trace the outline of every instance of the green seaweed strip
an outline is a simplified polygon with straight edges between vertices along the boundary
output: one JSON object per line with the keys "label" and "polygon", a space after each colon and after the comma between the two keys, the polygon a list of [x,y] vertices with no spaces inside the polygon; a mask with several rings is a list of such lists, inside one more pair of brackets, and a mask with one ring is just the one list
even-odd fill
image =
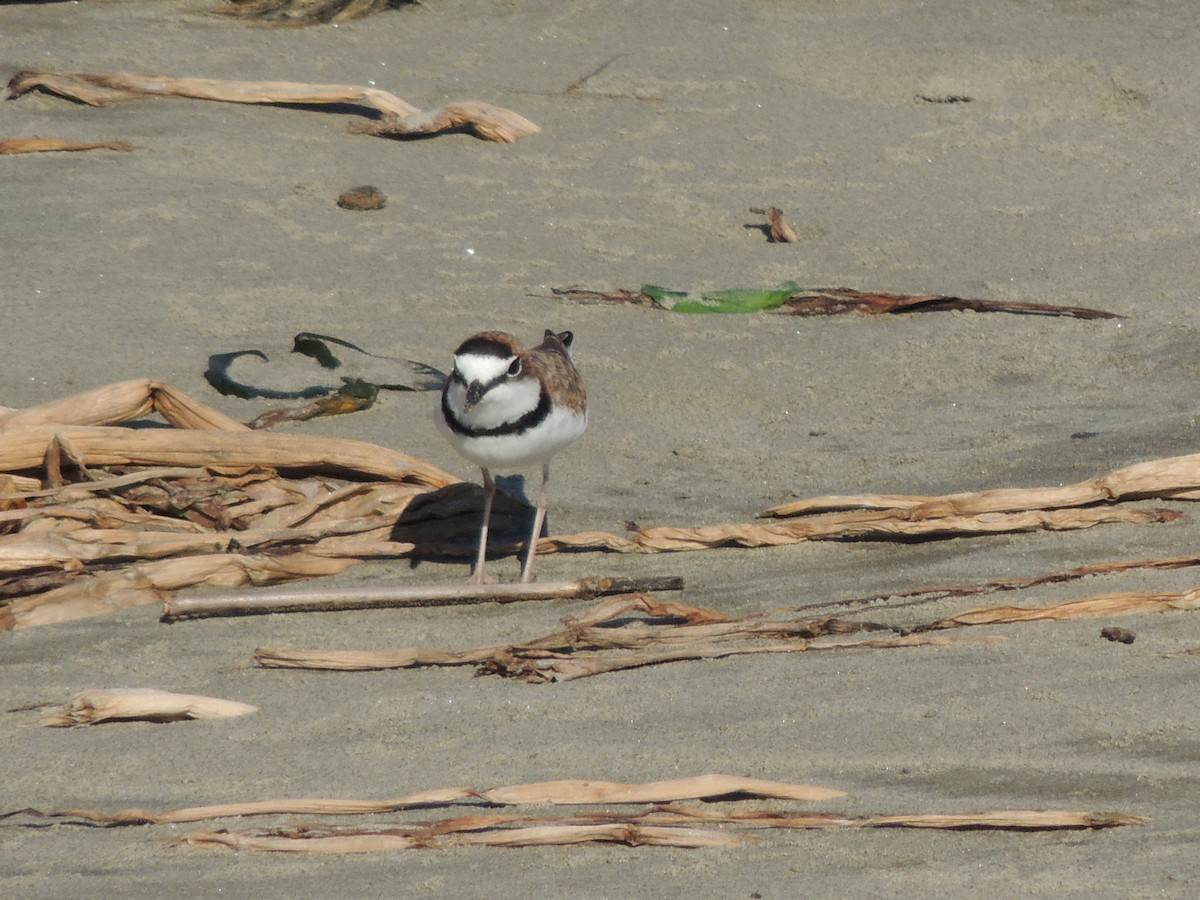
{"label": "green seaweed strip", "polygon": [[680,291],[671,291],[656,285],[643,285],[641,291],[661,307],[675,312],[704,314],[711,313],[730,314],[758,312],[777,308],[801,290],[795,282],[788,282],[776,288],[766,289],[732,289],[697,293]]}

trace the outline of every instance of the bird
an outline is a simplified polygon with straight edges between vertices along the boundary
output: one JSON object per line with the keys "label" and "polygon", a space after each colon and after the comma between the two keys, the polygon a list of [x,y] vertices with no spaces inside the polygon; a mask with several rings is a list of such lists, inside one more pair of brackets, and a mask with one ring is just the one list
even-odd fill
{"label": "bird", "polygon": [[484,491],[484,504],[477,559],[472,580],[482,584],[491,511],[496,485],[491,472],[542,466],[542,482],[537,496],[534,522],[521,574],[521,583],[530,582],[536,549],[547,509],[550,458],[582,436],[587,426],[587,402],[583,381],[575,366],[572,349],[574,337],[570,330],[557,333],[547,329],[540,345],[526,350],[512,334],[498,331],[484,331],[466,338],[454,352],[454,367],[433,407],[436,427],[458,453],[481,468]]}

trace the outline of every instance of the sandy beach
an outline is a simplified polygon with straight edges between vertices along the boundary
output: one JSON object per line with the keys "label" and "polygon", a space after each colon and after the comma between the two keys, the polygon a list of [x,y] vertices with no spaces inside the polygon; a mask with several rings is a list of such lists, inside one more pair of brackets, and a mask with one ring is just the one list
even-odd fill
{"label": "sandy beach", "polygon": [[[422,108],[482,99],[519,112],[543,131],[508,145],[456,133],[403,142],[348,132],[354,112],[149,98],[96,109],[37,92],[0,104],[0,136],[129,141],[141,150],[1,156],[0,288],[7,335],[0,404],[20,409],[123,379],[155,377],[243,422],[276,404],[220,396],[202,377],[210,353],[285,346],[301,330],[339,336],[373,352],[450,368],[453,348],[469,333],[496,328],[535,342],[545,328],[570,329],[589,397],[589,432],[555,459],[550,533],[743,523],[777,502],[829,494],[936,494],[1076,483],[1140,461],[1200,452],[1195,402],[1200,8],[1188,3],[1055,2],[503,2],[434,0],[342,24],[270,30],[209,13],[216,0],[0,5],[0,71],[107,72],[378,86]],[[0,635],[0,809],[159,809],[284,797],[384,798],[442,786],[490,787],[573,777],[639,783],[716,772],[839,788],[847,797],[812,807],[852,815],[1052,808],[1146,815],[1146,826],[1081,831],[759,830],[733,850],[587,846],[316,856],[203,850],[166,844],[189,826],[97,827],[16,817],[0,821],[0,894],[16,897],[304,896],[851,897],[1192,897],[1200,890],[1200,718],[1195,701],[1200,619],[1188,612],[976,629],[1004,641],[886,651],[765,655],[678,663],[544,686],[476,676],[467,668],[323,674],[242,666],[256,647],[468,647],[540,636],[589,604],[564,603],[245,617],[163,625],[154,606]],[[1183,513],[1176,522],[918,541],[844,541],[664,554],[556,553],[538,560],[539,577],[681,575],[685,602],[734,614],[838,601],[924,587],[1026,577],[1089,564],[1195,553],[1200,529],[1194,503],[1145,501]],[[1110,320],[956,312],[882,316],[695,315],[557,300],[552,288],[707,290],[791,282],[803,285],[1085,306],[1119,314]],[[260,712],[228,721],[49,729],[18,707],[110,687],[151,687],[252,702]],[[433,428],[430,393],[385,392],[371,410],[281,428],[371,441],[479,481]],[[869,611],[885,623],[920,623],[993,602],[1039,605],[1113,591],[1180,592],[1197,586],[1196,569],[1138,570],[993,596]],[[452,583],[467,578],[467,564],[402,561],[358,565],[322,584]],[[355,213],[336,206],[340,192],[365,183],[388,195],[383,210]],[[752,207],[783,208],[800,240],[770,244]],[[1101,639],[1105,624],[1136,631],[1131,645]],[[278,817],[224,828],[297,826],[304,818]],[[488,565],[511,581],[520,565],[512,556]]]}

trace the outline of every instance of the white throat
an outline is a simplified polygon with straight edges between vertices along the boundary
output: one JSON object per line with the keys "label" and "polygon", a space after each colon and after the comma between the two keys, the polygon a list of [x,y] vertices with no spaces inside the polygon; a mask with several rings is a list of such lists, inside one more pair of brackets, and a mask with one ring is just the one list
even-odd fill
{"label": "white throat", "polygon": [[502,359],[489,355],[464,354],[456,359],[456,367],[468,386],[475,383],[491,386],[473,407],[467,408],[466,387],[457,381],[451,383],[448,396],[451,407],[459,419],[468,427],[486,429],[495,428],[516,420],[536,408],[540,400],[541,386],[538,379],[530,376],[514,378],[506,376],[512,359]]}

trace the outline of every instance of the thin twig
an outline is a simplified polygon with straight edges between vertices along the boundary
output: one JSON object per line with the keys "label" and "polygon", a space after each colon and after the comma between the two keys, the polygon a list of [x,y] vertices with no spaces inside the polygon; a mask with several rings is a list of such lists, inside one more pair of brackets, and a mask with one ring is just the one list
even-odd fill
{"label": "thin twig", "polygon": [[578,93],[588,81],[596,77],[602,73],[618,59],[626,55],[625,53],[617,53],[612,56],[575,80],[562,92],[564,96],[571,96]]}
{"label": "thin twig", "polygon": [[486,603],[592,599],[599,596],[654,590],[683,590],[683,578],[618,578],[601,576],[568,581],[487,585],[465,584],[439,585],[394,585],[385,587],[294,589],[274,591],[233,592],[190,597],[177,595],[166,599],[162,620],[169,622],[212,616],[254,615],[281,612],[311,612],[368,609],[429,607]]}

